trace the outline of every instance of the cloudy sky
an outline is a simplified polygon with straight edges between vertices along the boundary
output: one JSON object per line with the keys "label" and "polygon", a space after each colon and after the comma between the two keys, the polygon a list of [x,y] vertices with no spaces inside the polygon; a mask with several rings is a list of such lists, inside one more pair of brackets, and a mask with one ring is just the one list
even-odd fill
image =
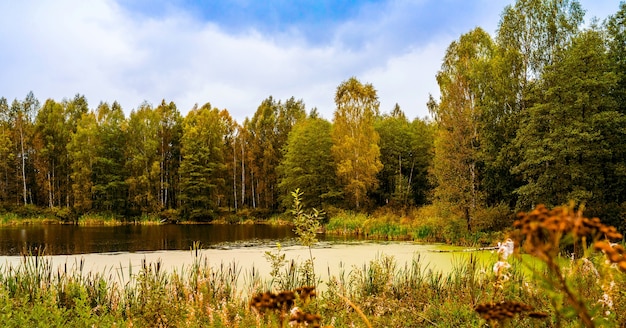
{"label": "cloudy sky", "polygon": [[[0,98],[23,99],[30,90],[41,100],[71,98],[78,93],[86,96],[92,109],[102,101],[120,103],[127,114],[145,101],[157,106],[163,100],[175,102],[184,116],[193,105],[209,102],[215,107],[227,109],[238,122],[253,115],[259,104],[269,96],[283,100],[292,97],[303,100],[309,110],[316,106],[324,118],[333,119],[335,89],[343,81],[353,76],[377,88],[382,112],[388,112],[397,102],[410,118],[425,117],[428,94],[439,95],[435,77],[448,44],[478,25],[494,35],[503,8],[513,0],[241,0],[0,0]],[[595,16],[602,19],[618,11],[618,0],[581,0],[582,5],[587,11],[586,21]]]}

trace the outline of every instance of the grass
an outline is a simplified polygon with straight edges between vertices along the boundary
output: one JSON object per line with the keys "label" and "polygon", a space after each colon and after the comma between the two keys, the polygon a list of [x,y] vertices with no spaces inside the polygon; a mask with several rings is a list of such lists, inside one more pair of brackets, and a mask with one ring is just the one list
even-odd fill
{"label": "grass", "polygon": [[358,213],[347,211],[334,211],[325,227],[326,234],[340,236],[356,236],[379,240],[410,240],[429,243],[443,243],[467,246],[480,246],[493,245],[496,241],[504,239],[505,232],[501,230],[492,231],[486,230],[480,230],[468,231],[465,223],[459,218],[441,213],[431,206],[425,206],[424,208],[416,209],[408,213],[395,213],[387,209],[382,209],[372,214]]}
{"label": "grass", "polygon": [[[516,327],[550,327],[558,325],[562,327],[578,327],[580,323],[575,316],[559,317],[552,308],[553,301],[542,282],[532,278],[520,262],[513,260],[505,281],[495,274],[491,264],[472,255],[457,258],[450,273],[431,272],[418,256],[408,263],[398,264],[393,256],[381,254],[377,258],[362,265],[343,269],[319,283],[315,295],[305,302],[296,297],[293,304],[284,311],[255,308],[255,297],[268,293],[278,294],[306,286],[297,274],[290,277],[290,285],[272,283],[271,277],[260,277],[256,270],[245,271],[235,262],[210,267],[206,258],[197,255],[193,265],[166,272],[161,262],[143,263],[138,271],[120,266],[100,273],[85,272],[81,262],[55,269],[48,258],[39,253],[24,257],[19,267],[0,267],[0,322],[7,327],[39,326],[62,327],[286,327],[291,317],[290,312],[295,305],[312,320],[317,318],[321,327],[483,327],[489,322],[476,313],[477,306],[509,300],[526,304],[535,310],[549,314],[547,318],[537,319],[521,314],[512,321],[499,323]],[[598,280],[593,270],[583,270],[582,261],[563,259],[562,266],[572,287],[582,291],[588,307],[609,325],[619,323],[626,310],[626,295],[620,290],[626,282],[620,272],[605,265],[602,256],[593,256],[591,260],[595,268],[604,273],[610,273],[615,284],[610,313],[606,315],[607,307],[598,302],[606,291],[605,280]],[[293,263],[296,272],[300,272],[301,263]]]}

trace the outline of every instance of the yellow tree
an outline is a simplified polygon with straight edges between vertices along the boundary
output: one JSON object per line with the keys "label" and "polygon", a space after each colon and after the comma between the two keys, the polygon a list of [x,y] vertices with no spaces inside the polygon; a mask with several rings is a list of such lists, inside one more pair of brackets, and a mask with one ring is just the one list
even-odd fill
{"label": "yellow tree", "polygon": [[376,91],[371,84],[362,84],[356,78],[352,77],[338,86],[335,97],[336,109],[334,116],[334,124],[332,132],[333,145],[331,151],[337,164],[336,173],[343,187],[346,198],[353,202],[357,210],[367,198],[367,192],[372,190],[378,186],[377,173],[383,168],[380,159],[379,136],[374,127],[374,118],[379,115],[379,103]]}

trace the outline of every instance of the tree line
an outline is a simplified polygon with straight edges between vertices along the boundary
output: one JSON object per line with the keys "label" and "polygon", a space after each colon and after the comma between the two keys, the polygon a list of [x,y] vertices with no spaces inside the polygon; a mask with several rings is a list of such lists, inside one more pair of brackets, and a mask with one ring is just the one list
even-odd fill
{"label": "tree line", "polygon": [[145,102],[126,117],[120,105],[102,102],[93,110],[82,95],[60,101],[48,99],[42,105],[31,92],[22,100],[14,100],[10,105],[5,98],[0,98],[0,198],[6,210],[27,204],[50,208],[62,216],[75,217],[88,213],[109,213],[126,216],[154,215],[204,221],[214,219],[219,211],[249,209],[272,214],[290,207],[289,193],[297,188],[304,190],[303,202],[308,206],[324,207],[329,205],[359,209],[390,202],[401,204],[421,204],[426,201],[427,177],[432,141],[428,123],[419,119],[410,122],[398,107],[390,115],[380,115],[377,95],[372,85],[350,78],[337,88],[337,109],[333,123],[318,116],[316,108],[307,113],[303,101],[292,98],[282,101],[269,97],[260,104],[253,117],[238,125],[226,109],[217,108],[208,103],[192,109],[183,117],[174,103],[163,101],[155,107]]}
{"label": "tree line", "polygon": [[49,99],[41,105],[32,93],[11,103],[0,97],[0,200],[5,207],[33,204],[76,215],[93,212],[110,212],[122,215],[162,214],[194,220],[211,220],[221,210],[239,211],[247,208],[274,214],[289,207],[291,190],[303,190],[302,202],[307,206],[367,210],[381,206],[404,207],[433,203],[457,213],[472,231],[477,217],[489,209],[526,210],[539,203],[555,206],[571,201],[584,205],[591,215],[601,215],[607,223],[624,228],[626,201],[626,4],[622,2],[615,14],[582,28],[584,11],[577,1],[547,0],[520,0],[504,9],[494,37],[478,27],[466,33],[449,45],[436,78],[442,95],[437,99],[431,98],[427,104],[432,119],[408,119],[398,104],[387,113],[381,113],[375,86],[351,77],[336,88],[334,117],[329,121],[319,116],[315,107],[307,112],[304,102],[296,99],[278,100],[270,96],[261,102],[253,116],[238,124],[226,110],[207,104],[194,107],[183,117],[173,102],[162,101],[156,108],[146,102],[126,116],[118,103],[101,103],[93,110],[82,95],[60,101]]}

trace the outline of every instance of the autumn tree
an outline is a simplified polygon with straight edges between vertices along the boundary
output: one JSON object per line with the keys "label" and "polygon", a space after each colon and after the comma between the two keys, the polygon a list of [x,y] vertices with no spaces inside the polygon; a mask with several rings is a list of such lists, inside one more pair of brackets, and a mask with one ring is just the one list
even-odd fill
{"label": "autumn tree", "polygon": [[363,84],[353,77],[339,84],[335,96],[336,109],[334,115],[333,129],[331,133],[333,144],[331,151],[336,165],[336,174],[343,188],[345,197],[358,209],[367,201],[367,193],[375,189],[378,185],[377,174],[383,167],[380,161],[379,136],[374,127],[375,118],[379,115],[379,103],[376,91],[371,84]]}
{"label": "autumn tree", "polygon": [[493,43],[490,36],[483,29],[477,28],[459,38],[448,47],[441,69],[437,75],[437,79],[441,93],[441,101],[432,113],[437,125],[437,130],[434,141],[435,151],[433,166],[433,172],[437,182],[435,197],[459,210],[465,219],[469,231],[472,227],[475,211],[483,205],[484,197],[481,186],[479,121],[485,93],[489,88],[490,80],[484,77],[492,57]]}

